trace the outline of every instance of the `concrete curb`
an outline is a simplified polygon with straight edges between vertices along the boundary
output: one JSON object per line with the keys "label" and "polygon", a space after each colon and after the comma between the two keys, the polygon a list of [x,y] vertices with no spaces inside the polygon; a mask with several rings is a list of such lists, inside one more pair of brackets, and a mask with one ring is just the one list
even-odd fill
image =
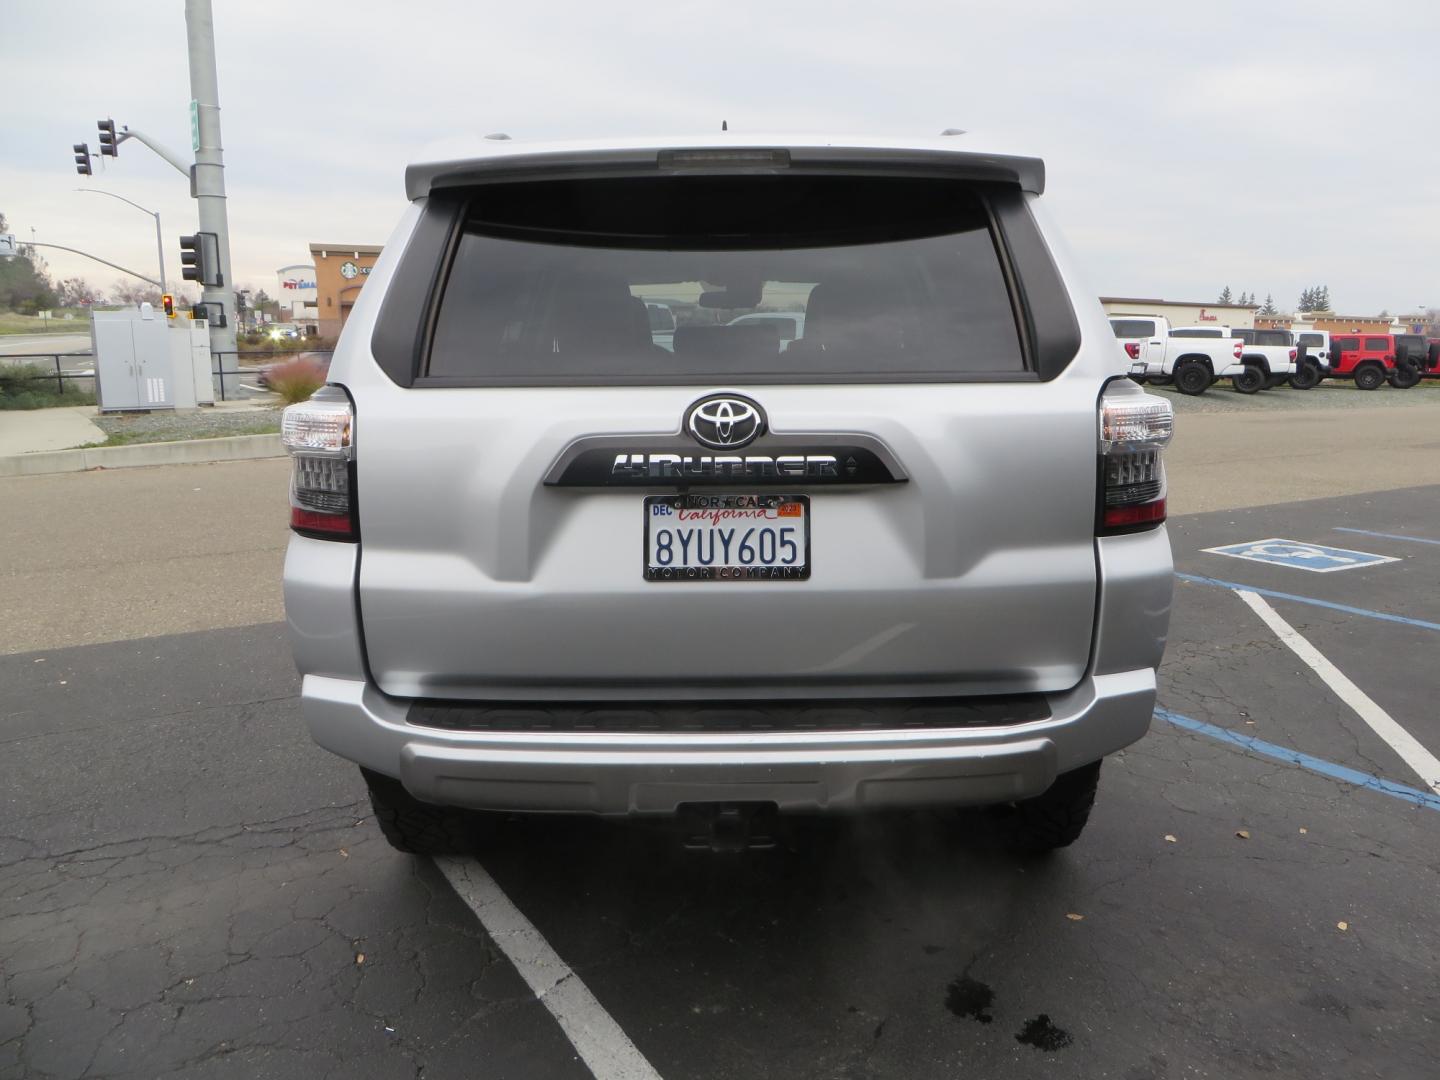
{"label": "concrete curb", "polygon": [[285,456],[279,434],[262,434],[106,447],[98,447],[33,453],[0,457],[0,477],[83,471],[99,468],[117,468],[246,460]]}

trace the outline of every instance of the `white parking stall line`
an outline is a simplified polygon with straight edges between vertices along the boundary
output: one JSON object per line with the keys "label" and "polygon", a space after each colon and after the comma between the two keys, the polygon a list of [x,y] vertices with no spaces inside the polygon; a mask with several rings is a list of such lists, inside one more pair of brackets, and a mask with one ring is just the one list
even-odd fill
{"label": "white parking stall line", "polygon": [[1440,760],[1423,746],[1289,624],[1259,594],[1238,588],[1235,592],[1320,679],[1407,763],[1433,792],[1440,794]]}
{"label": "white parking stall line", "polygon": [[554,1017],[596,1080],[660,1080],[659,1074],[578,977],[504,893],[488,872],[476,860],[437,856],[435,862],[462,900],[470,907],[494,942],[506,955],[539,1000]]}

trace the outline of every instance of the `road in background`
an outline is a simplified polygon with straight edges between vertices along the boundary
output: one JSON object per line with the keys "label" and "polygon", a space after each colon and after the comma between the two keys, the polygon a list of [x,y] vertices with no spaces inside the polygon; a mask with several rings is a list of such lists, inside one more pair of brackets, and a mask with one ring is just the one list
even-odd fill
{"label": "road in background", "polygon": [[[1385,392],[1391,404],[1369,404],[1376,396],[1341,390],[1351,400],[1339,408],[1265,412],[1234,411],[1180,414],[1176,419],[1174,441],[1166,459],[1171,514],[1185,514],[1440,483],[1440,391],[1417,390]],[[1432,402],[1433,407],[1412,407],[1416,403]]]}
{"label": "road in background", "polygon": [[[282,620],[280,573],[288,533],[286,459],[0,479],[0,653]],[[1317,412],[1191,414],[1181,417],[1168,461],[1172,515],[1440,483],[1440,427],[1436,410],[1377,407]]]}
{"label": "road in background", "polygon": [[91,340],[89,332],[81,333],[24,334],[0,336],[0,356],[23,354],[49,355],[59,353],[88,352],[91,346]]}
{"label": "road in background", "polygon": [[0,650],[0,654],[57,645],[109,641],[273,621],[283,618],[279,577],[288,530],[288,459],[271,459],[210,465],[166,466],[0,479]]}

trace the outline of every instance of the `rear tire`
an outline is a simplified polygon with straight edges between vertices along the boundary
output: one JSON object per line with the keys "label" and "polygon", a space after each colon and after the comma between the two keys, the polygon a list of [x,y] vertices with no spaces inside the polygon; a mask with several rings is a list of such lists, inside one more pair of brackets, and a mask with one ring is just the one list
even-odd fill
{"label": "rear tire", "polygon": [[1174,374],[1174,383],[1180,392],[1188,396],[1194,396],[1204,393],[1211,383],[1211,372],[1199,361],[1186,361],[1177,368]]}
{"label": "rear tire", "polygon": [[1283,374],[1272,374],[1267,377],[1263,388],[1267,390],[1278,388],[1286,382],[1287,376]]}
{"label": "rear tire", "polygon": [[1372,391],[1378,389],[1385,381],[1385,371],[1377,364],[1372,363],[1361,367],[1354,374],[1354,381],[1357,388],[1366,391]]}
{"label": "rear tire", "polygon": [[1173,376],[1165,375],[1151,375],[1147,377],[1150,385],[1161,386],[1173,385],[1174,380]]}
{"label": "rear tire", "polygon": [[1264,369],[1254,365],[1248,365],[1243,373],[1232,377],[1233,388],[1239,393],[1246,395],[1252,395],[1264,388],[1268,377]]}
{"label": "rear tire", "polygon": [[1052,786],[1039,796],[997,808],[1006,845],[1017,853],[1035,855],[1066,847],[1079,838],[1087,823],[1096,797],[1101,765],[1098,761],[1057,777]]}
{"label": "rear tire", "polygon": [[1418,367],[1411,363],[1406,363],[1397,366],[1396,370],[1390,374],[1387,380],[1392,387],[1399,389],[1408,389],[1417,385],[1421,380],[1421,373]]}
{"label": "rear tire", "polygon": [[1311,390],[1320,383],[1322,376],[1318,365],[1313,363],[1306,363],[1299,368],[1296,373],[1290,376],[1289,381],[1291,388],[1299,390]]}
{"label": "rear tire", "polygon": [[361,772],[366,782],[376,821],[385,838],[395,850],[411,854],[432,855],[460,854],[473,850],[476,838],[475,815],[461,809],[428,804],[416,799],[404,787],[399,780],[362,768]]}

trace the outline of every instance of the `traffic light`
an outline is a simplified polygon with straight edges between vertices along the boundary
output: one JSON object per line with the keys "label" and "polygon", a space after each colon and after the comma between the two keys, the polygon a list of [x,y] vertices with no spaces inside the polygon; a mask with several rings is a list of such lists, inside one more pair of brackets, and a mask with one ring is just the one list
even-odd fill
{"label": "traffic light", "polygon": [[88,176],[92,175],[91,156],[86,143],[73,144],[73,150],[75,157],[76,170],[78,174]]}
{"label": "traffic light", "polygon": [[118,157],[118,143],[115,124],[112,119],[97,121],[97,126],[99,130],[100,155]]}
{"label": "traffic light", "polygon": [[190,315],[190,320],[206,320],[211,328],[222,328],[228,325],[223,305],[217,302],[202,302],[194,302],[191,308]]}
{"label": "traffic light", "polygon": [[176,308],[173,295],[169,294],[162,294],[162,305],[166,319],[176,319]]}
{"label": "traffic light", "polygon": [[223,285],[219,265],[218,241],[215,233],[200,232],[196,234],[180,237],[182,275],[185,280],[196,281],[207,286]]}

